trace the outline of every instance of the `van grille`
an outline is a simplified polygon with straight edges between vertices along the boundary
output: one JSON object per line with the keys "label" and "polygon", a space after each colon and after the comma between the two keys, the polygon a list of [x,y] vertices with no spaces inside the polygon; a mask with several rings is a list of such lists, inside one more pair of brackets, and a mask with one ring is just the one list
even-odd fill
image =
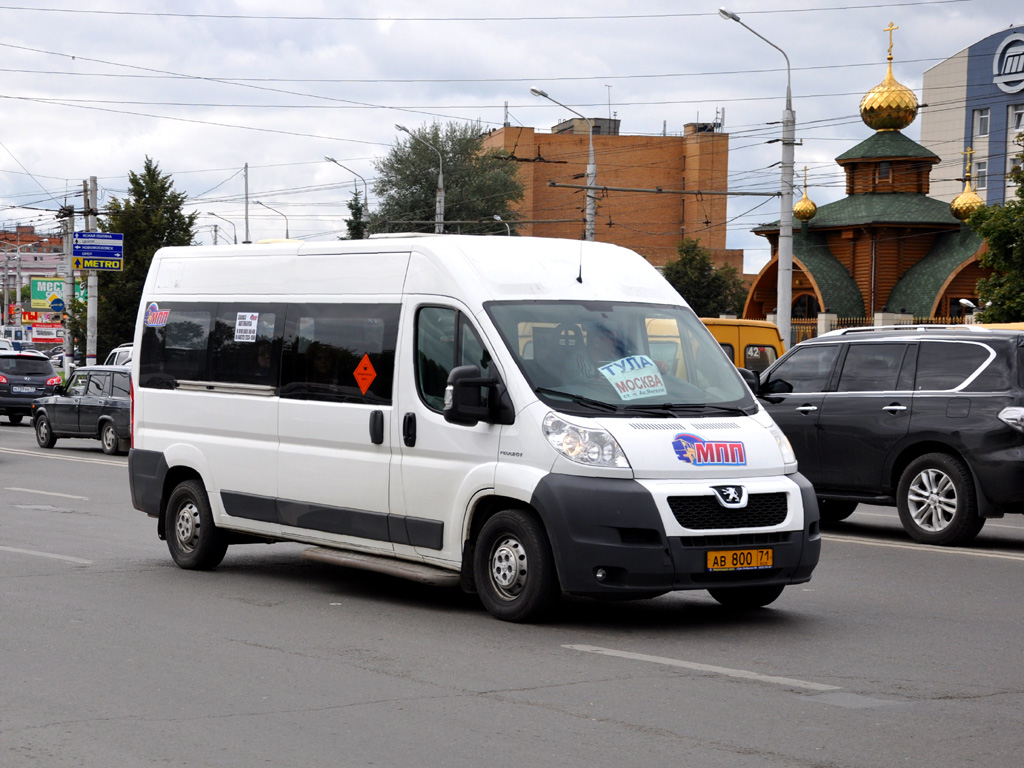
{"label": "van grille", "polygon": [[769,527],[781,524],[786,518],[788,511],[787,495],[781,492],[764,494],[750,494],[746,508],[732,509],[722,507],[714,496],[694,496],[668,497],[668,503],[677,521],[684,527],[691,530],[747,528]]}

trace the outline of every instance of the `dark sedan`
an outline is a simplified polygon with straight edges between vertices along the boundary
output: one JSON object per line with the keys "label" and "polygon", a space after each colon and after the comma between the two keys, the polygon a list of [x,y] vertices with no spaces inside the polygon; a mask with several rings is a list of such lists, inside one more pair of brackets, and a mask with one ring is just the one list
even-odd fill
{"label": "dark sedan", "polygon": [[60,388],[51,396],[38,399],[33,406],[33,423],[38,444],[45,448],[51,448],[59,437],[72,437],[100,439],[103,452],[109,455],[126,452],[130,445],[130,368],[123,366],[90,366],[76,371],[66,386]]}
{"label": "dark sedan", "polygon": [[27,351],[0,350],[0,413],[5,414],[11,424],[19,424],[25,416],[31,416],[33,401],[37,398],[52,394],[56,385],[60,384],[60,379],[47,357],[38,353]]}

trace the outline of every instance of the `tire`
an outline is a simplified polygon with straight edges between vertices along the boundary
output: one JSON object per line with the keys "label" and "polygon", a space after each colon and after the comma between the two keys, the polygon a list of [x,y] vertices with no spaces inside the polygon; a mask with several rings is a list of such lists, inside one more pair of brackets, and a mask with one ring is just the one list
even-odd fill
{"label": "tire", "polygon": [[747,610],[764,607],[775,601],[783,593],[784,585],[769,585],[767,586],[755,586],[720,588],[713,588],[708,590],[711,596],[722,605],[728,608]]}
{"label": "tire", "polygon": [[552,553],[546,532],[535,516],[525,510],[513,509],[499,512],[486,521],[480,532],[474,551],[474,576],[479,597],[485,608],[498,619],[513,622],[527,622],[542,618],[558,600],[560,591]]}
{"label": "tire", "polygon": [[912,538],[923,543],[950,546],[966,544],[973,540],[983,527],[985,520],[978,515],[978,504],[972,475],[963,462],[945,454],[934,453],[921,456],[910,463],[901,476],[897,492],[897,506],[902,525]]}
{"label": "tire", "polygon": [[858,502],[843,500],[818,498],[818,503],[820,519],[824,523],[835,523],[840,522],[846,519],[854,512],[858,505]]}
{"label": "tire", "polygon": [[57,439],[52,430],[50,423],[45,415],[40,415],[36,420],[34,426],[37,442],[40,447],[49,449],[55,445]]}
{"label": "tire", "polygon": [[221,563],[226,553],[227,540],[214,524],[207,494],[201,482],[197,480],[188,480],[179,484],[170,495],[165,512],[165,532],[168,548],[172,558],[179,567],[189,570],[211,570]]}
{"label": "tire", "polygon": [[20,425],[23,419],[23,414],[17,414],[15,415],[8,415],[9,422],[13,425]]}
{"label": "tire", "polygon": [[104,454],[109,455],[115,455],[119,453],[120,442],[113,424],[107,421],[101,428],[100,433],[101,446]]}

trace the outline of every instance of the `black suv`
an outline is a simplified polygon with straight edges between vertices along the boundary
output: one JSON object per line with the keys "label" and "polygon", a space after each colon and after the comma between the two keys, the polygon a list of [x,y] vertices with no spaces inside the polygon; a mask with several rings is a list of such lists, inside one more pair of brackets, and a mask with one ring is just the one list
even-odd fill
{"label": "black suv", "polygon": [[99,439],[104,453],[109,455],[126,452],[130,445],[131,408],[130,395],[130,368],[123,366],[90,366],[76,371],[66,386],[58,387],[54,395],[36,400],[32,407],[33,424],[38,444],[45,448],[52,448],[59,437],[81,437]]}
{"label": "black suv", "polygon": [[45,355],[30,351],[0,350],[0,412],[6,415],[11,424],[20,424],[23,418],[31,414],[33,401],[39,397],[51,394],[60,382],[60,378]]}
{"label": "black suv", "polygon": [[756,387],[759,399],[793,444],[801,473],[815,485],[822,521],[835,522],[848,518],[859,502],[896,505],[904,528],[917,541],[943,545],[965,544],[976,536],[987,518],[1024,512],[1024,332],[967,327],[912,326],[881,330],[867,328],[836,331],[799,344],[763,373]]}

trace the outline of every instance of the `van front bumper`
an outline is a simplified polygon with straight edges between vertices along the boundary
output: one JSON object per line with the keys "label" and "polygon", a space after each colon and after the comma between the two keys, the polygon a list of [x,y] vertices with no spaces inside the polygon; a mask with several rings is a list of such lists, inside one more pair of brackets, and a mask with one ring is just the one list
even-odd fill
{"label": "van front bumper", "polygon": [[[820,556],[820,538],[816,499],[811,484],[798,474],[786,476],[798,485],[804,511],[802,528],[796,530],[748,529],[713,535],[668,536],[651,492],[637,481],[550,474],[537,485],[532,501],[549,535],[562,590],[578,595],[637,597],[676,590],[701,589],[731,586],[762,586],[808,582]],[[707,552],[771,548],[773,564],[769,569],[708,572]]]}

